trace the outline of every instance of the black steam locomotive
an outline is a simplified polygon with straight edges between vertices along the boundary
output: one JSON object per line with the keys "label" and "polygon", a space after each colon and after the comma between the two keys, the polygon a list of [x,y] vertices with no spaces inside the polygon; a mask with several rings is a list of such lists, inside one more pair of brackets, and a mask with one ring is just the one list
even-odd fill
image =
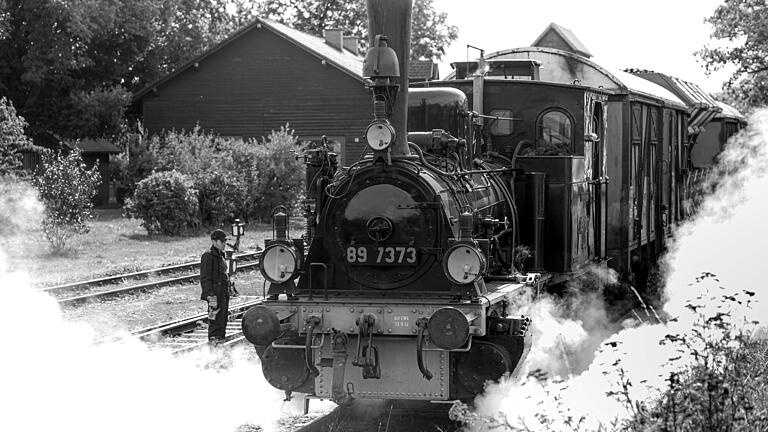
{"label": "black steam locomotive", "polygon": [[301,239],[287,237],[288,211],[277,211],[274,216],[275,235],[261,255],[261,271],[270,284],[264,303],[249,310],[243,318],[243,332],[259,353],[266,378],[273,386],[342,402],[350,398],[448,400],[469,398],[483,391],[484,382],[518,370],[530,347],[530,319],[511,310],[512,297],[524,291],[536,291],[580,277],[588,268],[611,266],[627,279],[642,279],[644,264],[657,257],[677,222],[684,218],[692,146],[689,107],[672,93],[635,74],[609,72],[582,56],[551,48],[529,48],[500,52],[474,62],[460,63],[450,78],[409,90],[407,80],[411,8],[409,0],[368,0],[371,43],[363,68],[373,96],[373,120],[363,133],[369,151],[349,168],[338,168],[336,156],[322,145],[309,151],[306,158],[306,233]]}

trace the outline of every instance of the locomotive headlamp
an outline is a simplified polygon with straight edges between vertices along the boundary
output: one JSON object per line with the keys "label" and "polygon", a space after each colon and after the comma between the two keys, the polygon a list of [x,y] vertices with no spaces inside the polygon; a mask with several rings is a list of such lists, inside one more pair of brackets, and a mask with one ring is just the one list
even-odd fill
{"label": "locomotive headlamp", "polygon": [[299,266],[299,258],[293,248],[284,244],[276,243],[267,246],[261,255],[259,265],[261,273],[266,279],[272,283],[282,283],[291,279],[296,273]]}
{"label": "locomotive headlamp", "polygon": [[443,261],[443,267],[445,275],[454,283],[461,285],[469,284],[474,282],[480,278],[485,271],[486,265],[486,261],[481,251],[476,247],[470,244],[462,243],[453,246],[446,252]]}
{"label": "locomotive headlamp", "polygon": [[381,151],[386,149],[395,141],[395,131],[392,125],[385,119],[381,119],[373,122],[369,125],[366,131],[366,140],[368,145],[375,151]]}
{"label": "locomotive headlamp", "polygon": [[465,344],[469,336],[469,332],[470,328],[468,318],[460,311],[451,307],[446,307],[440,309],[431,315],[427,324],[430,339],[437,347],[448,350],[458,349]]}

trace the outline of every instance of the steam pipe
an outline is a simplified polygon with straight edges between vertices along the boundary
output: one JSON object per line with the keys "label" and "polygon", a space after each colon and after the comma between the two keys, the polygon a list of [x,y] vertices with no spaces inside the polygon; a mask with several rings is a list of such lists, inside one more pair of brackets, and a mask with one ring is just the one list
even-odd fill
{"label": "steam pipe", "polygon": [[392,116],[390,120],[395,130],[395,142],[391,148],[391,155],[394,157],[411,155],[407,141],[408,76],[410,52],[411,24],[412,0],[367,0],[369,46],[374,46],[375,36],[380,34],[388,36],[388,46],[394,50],[399,60],[400,75],[399,80],[400,88],[394,104]]}

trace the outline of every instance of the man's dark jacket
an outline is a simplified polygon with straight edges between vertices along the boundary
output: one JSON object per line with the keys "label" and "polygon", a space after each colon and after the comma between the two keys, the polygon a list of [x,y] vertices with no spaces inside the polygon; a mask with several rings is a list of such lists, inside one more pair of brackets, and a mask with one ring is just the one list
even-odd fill
{"label": "man's dark jacket", "polygon": [[201,295],[201,300],[207,300],[207,296],[215,296],[220,299],[229,297],[229,279],[227,273],[227,268],[223,252],[212,246],[210,250],[206,251],[201,258],[201,263],[200,278],[202,290]]}

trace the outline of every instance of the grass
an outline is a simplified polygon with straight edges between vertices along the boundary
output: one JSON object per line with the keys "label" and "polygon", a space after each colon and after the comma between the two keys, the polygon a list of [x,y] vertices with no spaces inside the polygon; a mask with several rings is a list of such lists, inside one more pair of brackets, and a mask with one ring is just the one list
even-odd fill
{"label": "grass", "polygon": [[[140,220],[123,218],[119,209],[97,209],[88,234],[71,237],[63,253],[51,253],[40,230],[0,238],[0,243],[11,271],[23,271],[29,274],[34,285],[40,287],[92,279],[105,276],[199,260],[201,254],[211,246],[209,231],[203,231],[186,237],[149,236],[140,224]],[[96,336],[106,336],[121,330],[132,330],[205,312],[205,303],[199,300],[200,290],[199,283],[166,287],[146,292],[128,294],[96,300],[87,303],[62,307],[62,314],[67,321],[87,321],[94,329]],[[238,272],[234,278],[237,288],[244,297],[232,298],[232,304],[251,299],[262,294],[263,280],[258,270]],[[241,241],[239,250],[253,250],[264,245],[264,238],[272,238],[272,228],[268,225],[249,224]],[[291,234],[297,237],[301,232],[299,225],[293,225]]]}
{"label": "grass", "polygon": [[[7,259],[11,270],[21,270],[30,274],[35,286],[48,286],[175,264],[199,260],[201,253],[210,247],[209,232],[201,231],[195,235],[183,237],[151,236],[140,226],[140,220],[122,218],[120,209],[97,209],[89,233],[70,238],[63,253],[52,253],[47,246],[41,230],[0,238],[0,246],[8,255]],[[241,239],[240,250],[254,249],[258,246],[263,247],[265,238],[271,238],[271,226],[251,224],[246,227],[246,233]],[[228,232],[230,227],[222,227]]]}

